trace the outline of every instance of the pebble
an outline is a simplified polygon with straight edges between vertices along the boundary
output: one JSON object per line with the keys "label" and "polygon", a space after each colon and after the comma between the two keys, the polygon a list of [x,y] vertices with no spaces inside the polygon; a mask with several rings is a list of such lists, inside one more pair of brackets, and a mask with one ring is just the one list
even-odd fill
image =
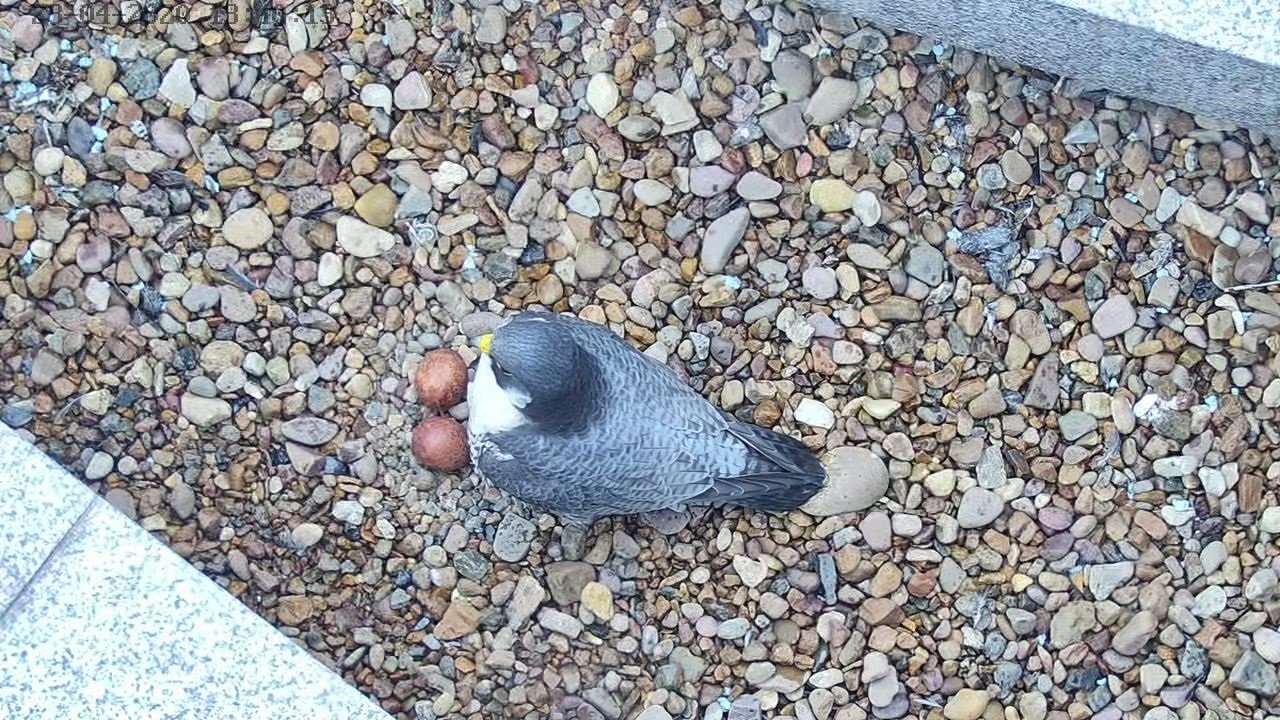
{"label": "pebble", "polygon": [[768,567],[762,562],[738,554],[733,560],[733,567],[745,587],[754,588],[761,584],[768,577]]}
{"label": "pebble", "polygon": [[829,125],[844,117],[861,99],[857,82],[829,76],[822,79],[812,94],[805,109],[805,114],[809,119],[810,124],[820,126]]}
{"label": "pebble", "polygon": [[646,142],[653,139],[659,135],[661,131],[660,125],[650,118],[643,116],[629,116],[620,120],[617,130],[624,138],[633,142]]}
{"label": "pebble", "polygon": [[338,217],[336,226],[338,244],[344,251],[357,258],[369,258],[376,257],[391,250],[397,242],[391,233],[349,216]]}
{"label": "pebble", "polygon": [[778,197],[782,193],[783,187],[780,183],[754,170],[743,175],[738,181],[735,189],[739,196],[745,200],[752,201],[758,201],[771,200]]}
{"label": "pebble", "polygon": [[981,487],[972,487],[966,491],[961,498],[957,513],[957,520],[961,528],[979,528],[988,526],[996,520],[1003,512],[1006,503],[998,494]]}
{"label": "pebble", "polygon": [[138,101],[154,98],[159,91],[161,80],[159,69],[153,61],[147,58],[140,58],[127,63],[124,71],[120,78],[120,83],[128,93],[131,99]]}
{"label": "pebble", "polygon": [[1119,654],[1129,656],[1137,656],[1155,636],[1159,626],[1159,619],[1155,614],[1149,611],[1140,611],[1133,616],[1115,635],[1112,640],[1112,648]]}
{"label": "pebble", "polygon": [[[530,575],[521,575],[517,582],[505,609],[508,627],[519,630],[526,624],[546,599],[546,592],[538,581]],[[478,572],[473,572],[467,575],[480,582],[490,571],[486,560]],[[470,557],[466,554],[460,554],[457,558]],[[483,557],[477,557],[477,560],[483,561]]]}
{"label": "pebble", "polygon": [[115,466],[114,458],[110,454],[96,450],[87,464],[84,471],[86,479],[92,481],[100,480],[107,477],[111,473]]}
{"label": "pebble", "polygon": [[587,104],[595,114],[601,117],[606,117],[617,107],[620,101],[620,92],[616,83],[610,74],[602,72],[593,75],[588,83],[586,96]]}
{"label": "pebble", "polygon": [[889,474],[884,462],[868,450],[855,447],[842,447],[823,455],[822,462],[827,471],[827,483],[822,491],[803,506],[805,512],[814,516],[823,517],[861,511],[871,506],[883,497],[889,486]]}
{"label": "pebble", "polygon": [[377,184],[364,193],[356,202],[354,208],[362,220],[371,225],[384,228],[391,226],[395,218],[398,203],[398,199],[393,191],[385,184]]}
{"label": "pebble", "polygon": [[197,93],[192,82],[187,60],[183,58],[176,58],[165,74],[158,89],[159,96],[173,104],[188,108],[194,106],[197,98]]}
{"label": "pebble", "polygon": [[181,405],[181,412],[184,417],[199,428],[208,428],[227,421],[232,417],[232,409],[230,404],[221,399],[200,397],[189,393],[182,396]]}
{"label": "pebble", "polygon": [[1095,600],[1104,600],[1109,599],[1113,592],[1133,577],[1135,573],[1133,563],[1126,561],[1111,563],[1106,563],[1090,566],[1087,571],[1089,589]]}
{"label": "pebble", "polygon": [[852,210],[863,226],[869,227],[878,224],[882,215],[882,211],[879,200],[873,192],[867,190],[857,191],[853,197]]}
{"label": "pebble", "polygon": [[494,555],[505,562],[514,563],[522,561],[528,553],[536,533],[536,526],[527,520],[517,515],[511,514],[505,514],[499,524],[493,543],[493,549]]}
{"label": "pebble", "polygon": [[1269,628],[1259,628],[1252,635],[1254,649],[1262,659],[1269,663],[1276,664],[1280,663],[1280,632]]}
{"label": "pebble", "polygon": [[985,692],[962,687],[957,693],[950,698],[943,709],[943,715],[949,720],[977,720],[983,716],[989,704],[989,697]]}
{"label": "pebble", "polygon": [[822,211],[827,213],[847,211],[853,208],[856,194],[854,190],[841,180],[824,178],[816,181],[812,184],[809,194],[809,201]]}
{"label": "pebble", "polygon": [[633,187],[634,197],[639,204],[650,207],[655,207],[665,204],[672,198],[673,194],[671,187],[658,181],[649,179],[640,179]]}
{"label": "pebble", "polygon": [[1121,295],[1114,295],[1103,302],[1095,311],[1092,318],[1094,332],[1101,338],[1106,339],[1120,335],[1135,325],[1138,317],[1129,297]]}
{"label": "pebble", "polygon": [[737,179],[734,174],[718,166],[711,165],[691,169],[689,176],[689,189],[696,197],[711,198],[724,194],[732,187]]}
{"label": "pebble", "polygon": [[609,588],[598,582],[588,582],[583,588],[580,597],[582,605],[600,622],[606,623],[615,615],[613,596]]}
{"label": "pebble", "polygon": [[723,271],[745,235],[750,222],[750,215],[746,208],[738,208],[712,222],[705,232],[700,253],[700,262],[704,270],[709,273],[718,273]]}
{"label": "pebble", "polygon": [[786,49],[778,53],[771,65],[774,85],[791,101],[796,101],[806,99],[814,88],[812,61],[802,53],[793,49]]}
{"label": "pebble", "polygon": [[803,273],[802,282],[804,291],[818,300],[829,300],[837,295],[839,287],[835,271],[830,268],[819,266],[815,266],[808,269]]}
{"label": "pebble", "polygon": [[759,121],[760,127],[773,145],[780,150],[786,150],[804,145],[808,139],[806,122],[800,105],[794,103],[782,106],[762,116]]}
{"label": "pebble", "polygon": [[538,624],[543,628],[551,632],[565,636],[571,639],[577,638],[583,631],[582,622],[571,616],[551,608],[543,608],[538,614]]}
{"label": "pebble", "polygon": [[942,283],[945,264],[945,259],[940,251],[930,245],[922,244],[916,244],[908,252],[905,269],[908,274],[931,287],[935,287]]}
{"label": "pebble", "polygon": [[1014,185],[1021,185],[1026,183],[1031,179],[1033,170],[1030,164],[1024,156],[1013,148],[1000,155],[1000,169],[1008,183]]}
{"label": "pebble", "polygon": [[1202,208],[1195,202],[1188,201],[1181,204],[1176,215],[1177,222],[1211,239],[1218,238],[1226,224],[1224,219]]}
{"label": "pebble", "polygon": [[579,601],[582,590],[588,582],[592,582],[595,578],[595,571],[592,566],[583,562],[563,561],[554,563],[548,566],[546,575],[548,588],[554,601],[558,604],[564,606]]}
{"label": "pebble", "polygon": [[337,436],[340,429],[337,425],[329,421],[313,417],[299,417],[284,423],[281,427],[282,434],[291,441],[310,446],[322,446]]}
{"label": "pebble", "polygon": [[1272,698],[1280,692],[1280,679],[1273,664],[1269,663],[1255,652],[1246,652],[1235,664],[1231,671],[1229,680],[1235,688],[1260,695],[1264,698]]}
{"label": "pebble", "polygon": [[271,237],[274,231],[273,223],[265,211],[257,207],[249,207],[237,211],[226,218],[222,227],[223,235],[229,243],[241,249],[252,250],[262,247]]}
{"label": "pebble", "polygon": [[822,403],[811,398],[804,398],[794,412],[796,421],[812,427],[817,427],[827,429],[834,427],[836,420],[833,411]]}
{"label": "pebble", "polygon": [[474,36],[477,42],[492,45],[500,45],[504,44],[508,30],[506,15],[502,7],[495,5],[484,8],[475,30]]}
{"label": "pebble", "polygon": [[698,116],[687,96],[683,91],[676,93],[660,91],[654,94],[650,101],[653,110],[663,126],[662,135],[670,135],[685,132],[694,128],[699,124]]}
{"label": "pebble", "polygon": [[594,193],[588,188],[580,188],[571,195],[566,203],[566,207],[571,211],[588,218],[595,218],[599,216],[601,212],[600,205]]}
{"label": "pebble", "polygon": [[301,523],[294,528],[291,533],[294,542],[301,548],[309,548],[319,543],[324,537],[324,528],[316,523]]}
{"label": "pebble", "polygon": [[1092,121],[1085,119],[1081,119],[1070,128],[1063,139],[1064,144],[1075,145],[1081,145],[1094,144],[1099,142],[1100,136],[1097,128]]}
{"label": "pebble", "polygon": [[430,106],[432,98],[431,90],[422,74],[415,70],[406,74],[397,84],[393,92],[392,97],[395,107],[401,110],[416,110],[425,109]]}
{"label": "pebble", "polygon": [[1080,640],[1096,623],[1096,611],[1093,603],[1084,601],[1074,601],[1066,604],[1055,613],[1050,625],[1050,641],[1056,648],[1063,648]]}
{"label": "pebble", "polygon": [[1221,586],[1211,585],[1196,595],[1191,611],[1194,615],[1204,618],[1217,617],[1227,606],[1227,596],[1225,591]]}
{"label": "pebble", "polygon": [[433,634],[439,640],[447,642],[463,638],[471,634],[478,628],[481,617],[478,611],[467,601],[459,599],[449,605],[440,621],[436,624]]}

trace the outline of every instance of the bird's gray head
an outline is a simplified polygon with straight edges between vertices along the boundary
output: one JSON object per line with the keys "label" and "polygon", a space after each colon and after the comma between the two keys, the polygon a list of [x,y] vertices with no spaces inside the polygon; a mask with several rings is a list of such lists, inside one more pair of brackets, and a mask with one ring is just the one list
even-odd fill
{"label": "bird's gray head", "polygon": [[481,350],[489,353],[497,383],[510,394],[529,399],[520,410],[533,422],[552,422],[569,421],[583,406],[583,374],[590,371],[585,362],[585,357],[568,329],[547,313],[525,312],[480,340]]}

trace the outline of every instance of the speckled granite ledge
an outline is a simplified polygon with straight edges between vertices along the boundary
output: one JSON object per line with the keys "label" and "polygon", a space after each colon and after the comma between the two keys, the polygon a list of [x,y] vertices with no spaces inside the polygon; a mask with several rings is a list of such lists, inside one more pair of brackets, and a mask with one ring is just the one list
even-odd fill
{"label": "speckled granite ledge", "polygon": [[33,720],[75,718],[142,720],[153,718],[371,720],[389,717],[353,688],[96,495],[4,425],[0,423],[0,717]]}
{"label": "speckled granite ledge", "polygon": [[1178,108],[1280,137],[1280,2],[1266,0],[980,0],[810,0],[816,6],[939,39],[977,51],[1086,81],[1089,85]]}

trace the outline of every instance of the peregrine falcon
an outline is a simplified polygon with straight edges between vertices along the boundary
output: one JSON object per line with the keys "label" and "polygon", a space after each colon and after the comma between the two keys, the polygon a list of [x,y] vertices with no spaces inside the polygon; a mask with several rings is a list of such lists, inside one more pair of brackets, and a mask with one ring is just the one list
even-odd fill
{"label": "peregrine falcon", "polygon": [[468,391],[468,429],[473,465],[482,477],[514,497],[549,511],[571,523],[589,525],[599,518],[681,508],[684,504],[730,504],[776,513],[798,508],[823,488],[826,475],[820,460],[796,439],[728,417],[678,378],[669,367],[637,351],[606,328],[572,317],[528,310],[479,340],[480,358]]}

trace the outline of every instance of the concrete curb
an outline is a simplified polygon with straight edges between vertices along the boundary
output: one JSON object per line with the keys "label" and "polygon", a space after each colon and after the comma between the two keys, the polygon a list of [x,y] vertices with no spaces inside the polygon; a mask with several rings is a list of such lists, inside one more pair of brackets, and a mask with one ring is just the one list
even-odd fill
{"label": "concrete curb", "polygon": [[1086,81],[1095,86],[1229,122],[1280,138],[1280,3],[1258,1],[1216,2],[1205,0],[815,0],[814,6],[939,39],[973,50]]}
{"label": "concrete curb", "polygon": [[0,423],[0,717],[147,720],[151,718],[377,720],[389,718],[375,704],[79,482],[8,427]]}

